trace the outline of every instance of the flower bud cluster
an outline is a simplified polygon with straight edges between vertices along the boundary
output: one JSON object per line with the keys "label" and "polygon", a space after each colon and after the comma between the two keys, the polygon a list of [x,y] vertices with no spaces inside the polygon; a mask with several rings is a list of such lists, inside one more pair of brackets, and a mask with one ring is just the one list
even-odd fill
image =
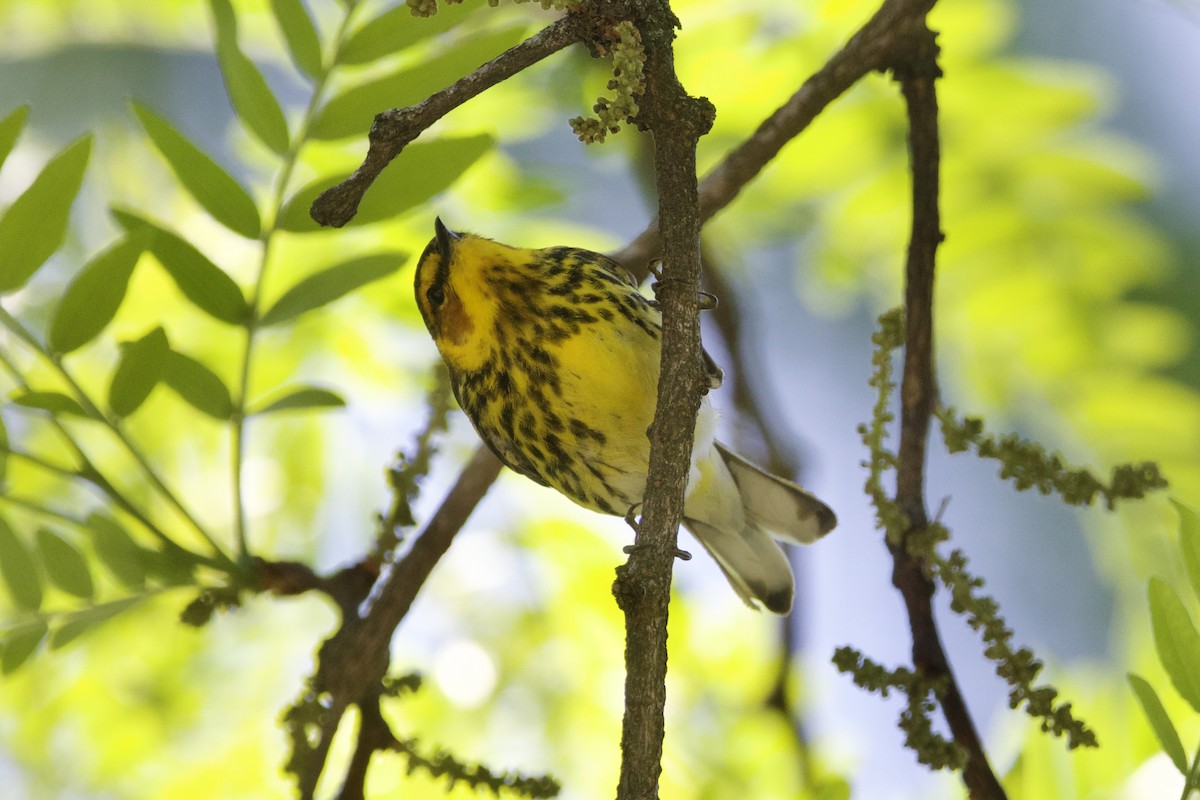
{"label": "flower bud cluster", "polygon": [[603,142],[607,134],[619,132],[621,123],[631,121],[640,111],[637,99],[645,92],[644,71],[646,54],[638,28],[631,21],[623,21],[614,28],[617,38],[609,49],[613,62],[613,76],[606,87],[615,94],[611,97],[600,96],[593,107],[595,117],[577,117],[570,120],[571,128],[584,143]]}

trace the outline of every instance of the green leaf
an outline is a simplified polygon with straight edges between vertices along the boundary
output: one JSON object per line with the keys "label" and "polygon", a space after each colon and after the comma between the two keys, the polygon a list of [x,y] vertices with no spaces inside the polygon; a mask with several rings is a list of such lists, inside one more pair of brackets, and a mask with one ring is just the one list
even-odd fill
{"label": "green leaf", "polygon": [[[366,193],[358,211],[348,226],[368,224],[393,218],[407,210],[422,204],[449,187],[495,143],[492,136],[482,135],[448,138],[410,144],[385,168]],[[300,190],[284,205],[277,224],[281,229],[296,232],[313,232],[325,230],[310,217],[309,208],[320,193],[346,179],[348,174],[313,182]]]}
{"label": "green leaf", "polygon": [[441,139],[407,147],[380,175],[365,194],[354,220],[354,224],[365,224],[390,219],[405,210],[423,204],[452,185],[465,171],[494,146],[494,138],[485,134],[466,137]]}
{"label": "green leaf", "polygon": [[67,621],[56,629],[51,636],[49,646],[51,650],[57,650],[82,635],[98,627],[122,612],[127,610],[143,600],[139,595],[98,605],[70,614]]}
{"label": "green leaf", "polygon": [[247,127],[260,141],[277,154],[285,154],[289,147],[289,136],[286,120],[278,102],[257,66],[239,49],[237,42],[237,19],[229,0],[210,0],[216,28],[216,52],[229,97],[234,110]]}
{"label": "green leaf", "polygon": [[1144,679],[1133,673],[1127,673],[1127,678],[1144,712],[1165,752],[1180,771],[1186,775],[1187,771],[1187,756],[1178,734],[1159,698],[1153,687]]}
{"label": "green leaf", "polygon": [[0,572],[3,576],[16,607],[30,611],[36,611],[40,608],[43,596],[43,586],[39,568],[32,552],[18,536],[5,519],[0,516]]}
{"label": "green leaf", "polygon": [[69,145],[47,164],[33,182],[11,205],[0,220],[0,292],[9,292],[22,287],[36,271],[61,245],[65,238],[71,205],[79,191],[90,154],[92,139],[88,134]]}
{"label": "green leaf", "polygon": [[345,401],[341,396],[330,390],[314,387],[302,387],[289,390],[281,396],[251,413],[259,415],[288,410],[295,410],[317,408],[345,407]]}
{"label": "green leaf", "polygon": [[464,4],[454,5],[442,5],[434,17],[416,18],[406,4],[400,4],[370,20],[352,34],[338,52],[337,61],[339,65],[354,65],[365,64],[387,55],[398,52],[424,39],[448,30],[468,16],[474,9]]}
{"label": "green leaf", "polygon": [[84,599],[91,599],[94,595],[95,589],[86,560],[80,551],[60,535],[46,528],[39,528],[36,537],[37,547],[50,582],[65,592]]}
{"label": "green leaf", "polygon": [[300,69],[311,77],[316,77],[322,73],[321,45],[316,28],[301,0],[271,0],[272,11],[284,37],[293,60]]}
{"label": "green leaf", "polygon": [[523,39],[525,31],[523,26],[480,35],[457,43],[443,55],[433,57],[418,65],[404,68],[372,81],[355,85],[329,100],[317,113],[310,128],[310,137],[321,140],[330,140],[365,135],[377,114],[391,108],[412,105],[454,82]]}
{"label": "green leaf", "polygon": [[17,390],[11,397],[13,403],[23,407],[47,411],[53,415],[66,414],[89,418],[88,414],[74,398],[59,392],[49,391],[35,391]]}
{"label": "green leaf", "polygon": [[0,644],[2,651],[0,658],[0,672],[6,675],[13,673],[34,654],[48,632],[48,628],[45,621],[40,618],[15,626],[3,632]]}
{"label": "green leaf", "polygon": [[[317,179],[300,189],[286,201],[276,220],[276,227],[281,230],[292,232],[316,232],[330,230],[317,224],[311,217],[309,210],[317,197],[326,190],[340,183],[349,177],[349,172],[335,176]],[[357,220],[353,218],[348,224],[354,224]],[[415,146],[410,143],[405,150]]]}
{"label": "green leaf", "polygon": [[292,319],[305,312],[328,304],[367,284],[392,274],[398,270],[408,256],[404,253],[391,252],[355,258],[307,277],[285,292],[263,316],[261,322],[264,327]]}
{"label": "green leaf", "polygon": [[233,177],[210,157],[179,132],[169,122],[134,101],[133,110],[153,142],[183,186],[212,217],[231,230],[247,238],[256,238],[261,230],[259,213],[252,197]]}
{"label": "green leaf", "polygon": [[200,560],[196,555],[173,543],[164,542],[161,549],[148,551],[147,565],[149,574],[167,586],[176,586],[195,585],[195,570]]}
{"label": "green leaf", "polygon": [[234,406],[230,392],[220,377],[204,364],[182,353],[171,350],[163,377],[166,383],[190,405],[205,414],[219,420],[228,420],[233,416]]}
{"label": "green leaf", "polygon": [[110,517],[96,512],[88,516],[87,525],[93,536],[93,547],[97,557],[113,575],[120,582],[127,587],[138,590],[144,587],[147,575],[147,563],[149,554],[135,543],[122,525]]}
{"label": "green leaf", "polygon": [[52,352],[59,354],[69,353],[93,340],[114,318],[125,295],[132,272],[141,254],[145,250],[147,237],[135,234],[126,236],[90,261],[68,285],[52,315],[47,336],[48,344]]}
{"label": "green leaf", "polygon": [[206,256],[181,237],[150,221],[126,211],[114,209],[113,214],[120,224],[128,230],[146,229],[150,232],[148,247],[182,292],[192,303],[218,320],[232,324],[243,324],[248,316],[248,306],[238,284]]}
{"label": "green leaf", "polygon": [[1196,710],[1200,710],[1200,638],[1185,607],[1171,586],[1159,578],[1151,578],[1149,585],[1149,595],[1152,624],[1155,643],[1160,660],[1180,695]]}
{"label": "green leaf", "polygon": [[124,343],[117,367],[110,384],[108,402],[111,411],[118,416],[124,417],[130,415],[140,407],[163,376],[168,358],[171,351],[165,332],[161,325],[137,341]]}
{"label": "green leaf", "polygon": [[1200,515],[1195,510],[1180,502],[1172,499],[1173,504],[1178,512],[1180,520],[1180,541],[1185,568],[1195,595],[1200,600]]}
{"label": "green leaf", "polygon": [[15,109],[0,121],[0,166],[4,163],[7,157],[11,152],[27,120],[30,108],[28,105],[22,105]]}

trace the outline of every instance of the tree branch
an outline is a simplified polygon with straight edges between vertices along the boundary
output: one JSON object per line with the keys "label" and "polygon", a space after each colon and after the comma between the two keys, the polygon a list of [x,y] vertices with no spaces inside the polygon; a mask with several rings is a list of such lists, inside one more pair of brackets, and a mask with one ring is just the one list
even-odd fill
{"label": "tree branch", "polygon": [[[913,226],[907,258],[905,307],[906,337],[901,393],[901,425],[897,472],[896,503],[910,524],[905,538],[929,525],[925,502],[924,481],[929,426],[936,398],[933,352],[933,293],[936,251],[943,238],[940,226],[939,199],[940,150],[935,82],[941,73],[937,63],[938,49],[933,32],[922,22],[919,30],[910,35],[907,46],[900,51],[892,69],[905,97],[909,120],[909,144],[913,177],[912,196]],[[914,666],[927,678],[943,681],[938,700],[955,741],[968,755],[962,777],[973,800],[992,800],[1006,797],[1003,789],[992,771],[941,642],[931,604],[934,587],[918,559],[909,553],[904,540],[888,544],[894,560],[893,581],[905,600],[913,639],[912,652]]]}
{"label": "tree branch", "polygon": [[412,106],[382,112],[377,115],[370,131],[368,153],[364,161],[347,180],[323,192],[313,203],[309,214],[323,226],[341,227],[352,219],[366,191],[382,171],[410,142],[448,113],[484,91],[580,39],[582,27],[581,18],[571,12],[529,38],[516,45],[441,91]]}
{"label": "tree branch", "polygon": [[[637,123],[654,134],[659,213],[653,225],[614,257],[635,268],[663,251],[665,264],[659,297],[664,317],[662,364],[656,417],[651,429],[651,461],[643,519],[627,564],[619,569],[614,593],[626,616],[626,701],[618,798],[656,798],[664,730],[666,634],[672,566],[692,444],[694,421],[701,392],[698,319],[699,227],[721,209],[829,104],[869,72],[893,67],[909,105],[914,179],[914,227],[908,262],[908,330],[902,394],[903,414],[896,500],[916,531],[927,524],[923,482],[925,447],[935,391],[932,354],[932,286],[935,251],[941,238],[938,210],[937,66],[936,47],[924,19],[935,0],[886,0],[873,17],[817,72],[696,187],[695,145],[712,123],[712,106],[687,95],[674,73],[672,42],[676,21],[667,0],[606,3],[604,14],[635,13],[647,55],[646,92]],[[317,674],[321,691],[337,691],[337,716],[350,704],[378,702],[377,688],[387,668],[387,646],[425,578],[500,468],[490,453],[481,450],[422,536],[384,584],[369,615],[349,621],[322,649],[322,664],[335,663],[338,674]],[[476,94],[573,42],[595,35],[599,12],[589,5],[590,18],[570,14],[450,87],[412,107],[384,112],[375,119],[367,158],[352,177],[314,202],[313,217],[324,224],[341,225],[350,219],[367,188],[393,157],[432,123]],[[941,702],[955,740],[969,755],[964,777],[973,798],[1003,797],[947,662],[931,610],[932,587],[916,561],[896,546],[894,581],[904,596],[913,630],[913,662],[926,676],[947,678]]]}
{"label": "tree branch", "polygon": [[[394,632],[434,567],[499,473],[501,465],[490,451],[481,445],[409,551],[375,589],[374,598],[364,616],[357,612],[366,595],[349,592],[330,593],[341,607],[343,620],[339,628],[321,647],[318,656],[318,670],[311,683],[311,694],[325,709],[321,716],[319,739],[305,755],[297,770],[302,798],[311,798],[323,769],[334,734],[346,709],[353,704],[366,709],[377,705],[381,686],[389,666],[389,647]],[[371,730],[363,734],[373,737],[364,747],[376,747],[377,731]],[[296,583],[303,587],[302,576]],[[348,775],[352,784],[356,776]]]}
{"label": "tree branch", "polygon": [[657,296],[663,310],[663,336],[656,413],[650,429],[651,447],[643,517],[628,562],[620,568],[613,590],[626,621],[626,655],[625,709],[621,741],[622,759],[617,795],[621,800],[656,799],[663,743],[667,660],[666,640],[671,578],[690,462],[696,414],[704,386],[699,343],[699,207],[696,182],[696,144],[711,127],[714,112],[707,100],[689,97],[675,74],[672,44],[677,21],[667,0],[637,4],[643,15],[637,22],[646,53],[646,89],[637,123],[654,134],[654,161],[665,262]]}
{"label": "tree branch", "polygon": [[[732,150],[702,181],[699,188],[700,218],[701,225],[730,203],[737,195],[781,150],[790,141],[799,135],[832,102],[870,72],[885,69],[903,49],[915,26],[923,25],[924,16],[933,5],[935,0],[886,0],[880,8],[822,68],[807,79],[788,101],[763,121],[753,134]],[[644,265],[663,250],[656,219],[626,247],[611,255],[615,260],[644,274]]]}

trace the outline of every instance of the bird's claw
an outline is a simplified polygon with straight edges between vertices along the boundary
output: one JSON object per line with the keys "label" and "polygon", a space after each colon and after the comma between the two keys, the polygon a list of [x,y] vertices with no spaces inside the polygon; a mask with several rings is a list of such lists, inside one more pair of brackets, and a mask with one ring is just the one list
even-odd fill
{"label": "bird's claw", "polygon": [[632,528],[635,533],[640,533],[640,522],[637,518],[638,511],[642,504],[640,503],[635,503],[629,507],[624,517],[624,521]]}
{"label": "bird's claw", "polygon": [[[638,512],[643,503],[637,503],[630,506],[624,517],[625,522],[633,529],[635,533],[640,533],[640,521],[637,516]],[[634,543],[623,547],[623,551],[626,555],[630,555],[640,549],[647,547],[645,544]],[[675,546],[673,555],[683,561],[689,561],[692,557],[690,553]]]}
{"label": "bird's claw", "polygon": [[[622,547],[622,552],[627,555],[631,555],[636,552],[649,546],[650,545],[636,543]],[[677,547],[673,548],[673,556],[683,561],[689,561],[693,558],[689,552]]]}
{"label": "bird's claw", "polygon": [[[649,262],[647,269],[650,275],[655,279],[650,286],[656,297],[661,286],[675,280],[669,277],[663,278],[663,263],[661,259],[655,259]],[[700,290],[698,294],[698,303],[700,310],[711,310],[716,308],[718,304],[718,298],[712,293]],[[648,301],[652,308],[660,308],[658,299]]]}

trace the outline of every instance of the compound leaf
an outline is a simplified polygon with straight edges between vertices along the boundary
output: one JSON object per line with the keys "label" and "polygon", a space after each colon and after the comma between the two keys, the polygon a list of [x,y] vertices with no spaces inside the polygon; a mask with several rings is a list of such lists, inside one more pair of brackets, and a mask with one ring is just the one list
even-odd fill
{"label": "compound leaf", "polygon": [[403,68],[377,79],[352,86],[328,101],[317,113],[310,128],[310,136],[320,140],[332,140],[367,134],[376,114],[386,109],[411,105],[452,83],[523,39],[525,28],[510,28],[496,32],[487,33],[457,43],[443,55],[435,56],[420,64]]}
{"label": "compound leaf", "polygon": [[424,39],[448,30],[463,20],[472,10],[466,4],[442,5],[435,16],[425,18],[415,17],[407,5],[402,4],[380,14],[352,33],[338,53],[338,63],[344,65],[355,65],[366,64],[385,56],[402,50]]}
{"label": "compound leaf", "polygon": [[[367,224],[394,218],[409,209],[424,203],[453,184],[463,173],[494,145],[493,137],[485,134],[466,137],[449,137],[427,142],[417,142],[409,145],[382,172],[368,190],[350,226]],[[320,193],[346,179],[348,175],[342,175],[316,181],[301,189],[288,200],[280,214],[278,227],[293,232],[313,232],[324,230],[310,217],[309,208]]]}
{"label": "compound leaf", "polygon": [[13,627],[5,631],[0,639],[0,673],[7,675],[16,671],[33,655],[46,636],[48,629],[45,621],[39,618]]}
{"label": "compound leaf", "polygon": [[1127,679],[1163,749],[1182,774],[1187,774],[1187,756],[1179,736],[1159,698],[1153,687],[1144,679],[1133,673],[1127,673]]}
{"label": "compound leaf", "polygon": [[133,589],[140,589],[144,587],[147,575],[148,553],[136,544],[122,525],[111,517],[94,511],[87,519],[87,525],[92,534],[93,548],[97,557],[121,584]]}
{"label": "compound leaf", "polygon": [[47,391],[19,390],[11,398],[13,403],[19,406],[47,411],[52,415],[68,414],[88,418],[88,414],[74,398],[60,392]]}
{"label": "compound leaf", "polygon": [[0,166],[3,164],[15,145],[22,131],[27,120],[30,108],[27,104],[16,108],[0,121]]}
{"label": "compound leaf", "polygon": [[285,154],[289,146],[289,135],[285,118],[278,102],[257,66],[242,52],[237,43],[237,18],[229,0],[209,0],[215,23],[215,48],[229,98],[236,113],[246,126],[260,141],[277,154]]}
{"label": "compound leaf", "polygon": [[216,319],[232,324],[243,324],[248,316],[248,306],[240,289],[234,280],[191,244],[172,232],[146,219],[126,211],[114,209],[113,213],[118,222],[129,231],[143,229],[149,232],[147,246],[183,293],[193,304]]}
{"label": "compound leaf", "polygon": [[67,620],[51,634],[49,646],[51,650],[59,649],[80,636],[98,627],[122,612],[134,606],[142,600],[142,596],[133,596],[90,607],[68,615]]}
{"label": "compound leaf", "polygon": [[1185,568],[1195,595],[1200,600],[1200,514],[1185,504],[1172,500],[1180,519],[1180,540]]}
{"label": "compound leaf", "polygon": [[1185,607],[1172,587],[1160,578],[1151,578],[1149,585],[1149,599],[1154,640],[1160,660],[1177,691],[1195,710],[1200,711],[1200,670],[1196,669],[1200,661],[1200,638]]}
{"label": "compound leaf", "polygon": [[272,11],[284,37],[293,60],[300,69],[310,77],[317,77],[322,71],[321,45],[316,28],[301,0],[271,0]]}

